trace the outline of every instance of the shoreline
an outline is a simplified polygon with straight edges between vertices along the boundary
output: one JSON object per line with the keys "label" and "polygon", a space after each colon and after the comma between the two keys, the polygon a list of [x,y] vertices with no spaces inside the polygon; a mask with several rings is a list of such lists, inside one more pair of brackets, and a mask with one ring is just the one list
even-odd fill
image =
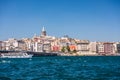
{"label": "shoreline", "polygon": [[97,53],[70,53],[66,52],[68,53],[55,52],[37,52],[23,51],[0,51],[0,53],[5,53],[18,52],[18,53],[21,52],[25,52],[29,54],[32,54],[37,57],[42,56],[120,56],[120,53],[110,54],[104,54],[100,55]]}

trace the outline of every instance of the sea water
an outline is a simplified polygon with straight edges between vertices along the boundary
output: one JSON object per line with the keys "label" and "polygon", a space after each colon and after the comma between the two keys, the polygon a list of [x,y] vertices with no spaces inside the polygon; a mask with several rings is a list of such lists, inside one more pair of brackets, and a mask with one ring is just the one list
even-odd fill
{"label": "sea water", "polygon": [[65,57],[58,56],[54,57],[42,57],[24,58],[14,59],[0,58],[0,80],[75,80],[73,79],[78,80],[120,80],[120,56],[89,56],[69,57]]}

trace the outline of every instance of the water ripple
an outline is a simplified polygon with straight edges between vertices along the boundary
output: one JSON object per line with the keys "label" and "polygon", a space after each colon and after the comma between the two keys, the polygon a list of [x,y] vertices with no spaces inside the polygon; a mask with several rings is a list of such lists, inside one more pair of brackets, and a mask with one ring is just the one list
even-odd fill
{"label": "water ripple", "polygon": [[112,80],[120,80],[120,65],[119,60],[120,62],[120,57],[96,57],[85,56],[81,57],[43,57],[28,59],[0,59],[0,80],[42,80],[54,80],[52,79],[59,80],[74,80],[72,79],[79,80],[91,80],[95,79],[100,80],[105,80],[107,79]]}

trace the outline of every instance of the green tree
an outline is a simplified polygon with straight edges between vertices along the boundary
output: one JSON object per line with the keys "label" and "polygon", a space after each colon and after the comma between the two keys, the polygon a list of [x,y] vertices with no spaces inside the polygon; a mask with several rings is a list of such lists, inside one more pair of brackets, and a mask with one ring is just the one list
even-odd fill
{"label": "green tree", "polygon": [[70,51],[70,47],[68,45],[66,48],[69,53]]}
{"label": "green tree", "polygon": [[61,50],[63,52],[65,52],[65,47],[63,46]]}

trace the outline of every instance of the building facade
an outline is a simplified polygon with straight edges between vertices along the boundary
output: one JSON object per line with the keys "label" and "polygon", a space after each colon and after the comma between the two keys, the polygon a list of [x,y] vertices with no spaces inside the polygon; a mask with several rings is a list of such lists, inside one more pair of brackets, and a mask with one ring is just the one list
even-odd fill
{"label": "building facade", "polygon": [[43,27],[40,35],[36,36],[38,35],[35,34],[32,39],[28,38],[23,38],[22,40],[18,40],[13,38],[11,38],[6,41],[0,41],[0,50],[12,50],[10,51],[14,50],[19,51],[25,50],[26,51],[43,52],[65,52],[67,54],[72,53],[70,54],[74,53],[85,55],[97,54],[102,55],[108,55],[118,53],[120,53],[120,43],[103,42],[89,42],[89,40],[83,40],[75,39],[71,38],[66,35],[66,36],[60,38],[52,37],[53,36],[48,36],[46,31],[44,27]]}
{"label": "building facade", "polygon": [[114,54],[115,52],[114,46],[113,43],[107,42],[105,42],[104,45],[104,53],[107,54]]}
{"label": "building facade", "polygon": [[0,50],[2,50],[2,49],[3,45],[2,47],[3,42],[1,40],[0,42]]}
{"label": "building facade", "polygon": [[97,52],[97,42],[90,42],[89,46],[89,50],[91,54],[96,54]]}
{"label": "building facade", "polygon": [[120,55],[120,43],[118,44],[117,45],[117,53],[119,53]]}
{"label": "building facade", "polygon": [[97,45],[97,53],[101,55],[104,54],[104,43],[102,42],[98,42]]}
{"label": "building facade", "polygon": [[82,55],[86,54],[89,54],[89,41],[87,40],[79,40],[81,41],[77,42],[77,52],[80,54],[84,54]]}

